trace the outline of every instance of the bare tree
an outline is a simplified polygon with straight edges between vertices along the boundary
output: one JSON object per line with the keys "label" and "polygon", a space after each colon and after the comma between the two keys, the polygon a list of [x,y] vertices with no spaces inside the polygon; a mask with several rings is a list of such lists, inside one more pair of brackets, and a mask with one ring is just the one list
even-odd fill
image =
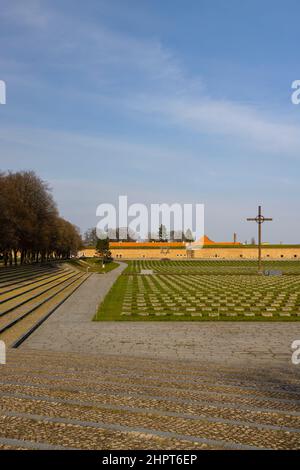
{"label": "bare tree", "polygon": [[20,254],[20,263],[44,261],[52,257],[67,257],[76,252],[82,243],[78,228],[58,216],[58,211],[47,183],[42,180],[32,171],[0,174],[0,252],[3,257],[5,265],[17,262],[17,255]]}

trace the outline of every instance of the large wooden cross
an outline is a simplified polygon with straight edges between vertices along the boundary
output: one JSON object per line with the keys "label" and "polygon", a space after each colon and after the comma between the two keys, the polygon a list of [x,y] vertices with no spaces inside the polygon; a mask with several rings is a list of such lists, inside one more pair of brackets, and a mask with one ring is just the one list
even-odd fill
{"label": "large wooden cross", "polygon": [[258,215],[254,218],[247,218],[247,221],[255,221],[258,225],[258,272],[262,272],[261,246],[262,242],[262,227],[261,229],[262,224],[266,221],[271,221],[274,219],[270,218],[266,218],[262,215],[261,210],[261,206],[258,206]]}

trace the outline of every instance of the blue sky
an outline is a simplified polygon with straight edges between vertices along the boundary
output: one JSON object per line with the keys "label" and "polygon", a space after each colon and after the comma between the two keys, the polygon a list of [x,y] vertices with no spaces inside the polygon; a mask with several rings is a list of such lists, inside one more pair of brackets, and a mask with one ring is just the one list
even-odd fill
{"label": "blue sky", "polygon": [[95,209],[102,202],[114,202],[119,194],[127,194],[130,202],[196,202],[205,204],[206,234],[219,241],[232,239],[234,230],[242,242],[256,235],[256,226],[244,221],[246,217],[256,215],[257,205],[262,204],[266,215],[274,217],[274,221],[263,228],[266,241],[300,243],[299,194],[300,148],[300,107],[291,103],[291,83],[300,77],[298,54],[300,4],[295,0],[282,2],[247,0],[190,0],[186,2],[175,0],[88,0],[84,2],[65,0],[0,0],[0,78],[7,84],[7,105],[0,105],[0,165],[3,170],[33,169],[50,183],[61,214],[84,229],[96,223]]}

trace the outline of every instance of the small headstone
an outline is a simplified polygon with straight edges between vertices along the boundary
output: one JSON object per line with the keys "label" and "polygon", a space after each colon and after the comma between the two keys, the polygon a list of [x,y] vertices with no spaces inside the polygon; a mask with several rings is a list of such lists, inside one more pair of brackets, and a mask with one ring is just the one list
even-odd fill
{"label": "small headstone", "polygon": [[282,275],[282,271],[280,270],[267,270],[263,273],[267,276],[280,276]]}

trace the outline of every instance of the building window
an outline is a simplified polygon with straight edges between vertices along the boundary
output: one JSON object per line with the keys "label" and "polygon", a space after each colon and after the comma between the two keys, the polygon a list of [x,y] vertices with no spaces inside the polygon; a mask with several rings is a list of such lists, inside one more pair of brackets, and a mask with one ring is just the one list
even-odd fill
{"label": "building window", "polygon": [[283,256],[285,255],[281,255],[281,258],[285,257]]}
{"label": "building window", "polygon": [[294,258],[297,258],[297,255],[295,253]]}
{"label": "building window", "polygon": [[240,254],[240,258],[243,258],[243,254]]}

